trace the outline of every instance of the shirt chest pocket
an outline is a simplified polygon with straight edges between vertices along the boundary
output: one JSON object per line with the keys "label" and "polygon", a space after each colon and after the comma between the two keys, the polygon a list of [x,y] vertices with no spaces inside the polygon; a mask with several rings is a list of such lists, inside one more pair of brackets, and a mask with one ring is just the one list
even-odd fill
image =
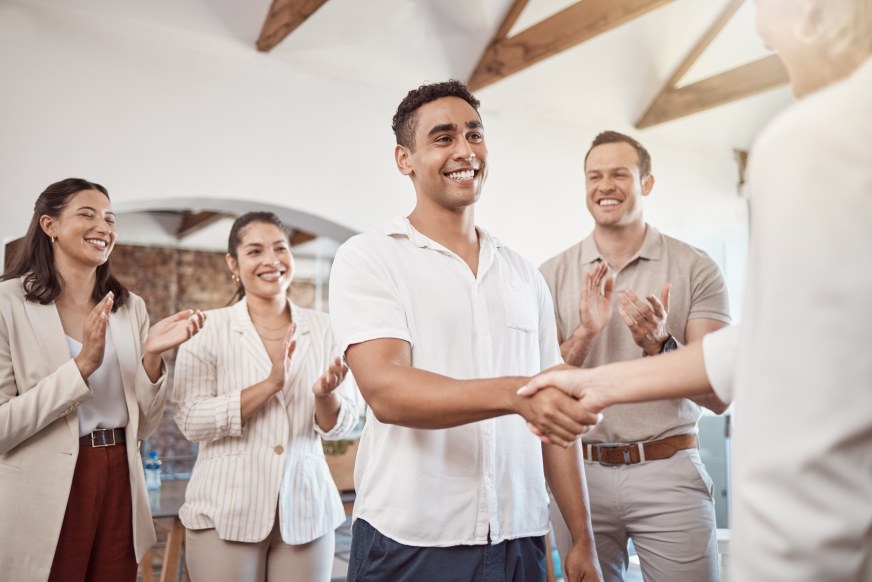
{"label": "shirt chest pocket", "polygon": [[537,331],[539,322],[539,308],[538,297],[534,287],[530,284],[502,282],[500,287],[506,318],[506,325],[511,328],[530,333]]}

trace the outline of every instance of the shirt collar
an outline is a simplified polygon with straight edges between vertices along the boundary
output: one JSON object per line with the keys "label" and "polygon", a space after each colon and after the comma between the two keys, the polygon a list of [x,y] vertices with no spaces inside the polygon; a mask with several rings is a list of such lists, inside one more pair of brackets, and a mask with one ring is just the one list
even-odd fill
{"label": "shirt collar", "polygon": [[[407,217],[396,217],[383,224],[382,229],[387,236],[400,236],[408,238],[408,240],[420,248],[428,248],[444,252],[450,252],[444,246],[422,234],[413,227]],[[491,235],[481,227],[476,226],[476,230],[478,234],[483,248],[490,246],[498,248],[505,245],[497,238]]]}
{"label": "shirt collar", "polygon": [[[640,250],[630,262],[638,258],[642,258],[648,260],[659,260],[661,256],[663,243],[661,233],[655,228],[646,222],[646,233]],[[601,260],[605,260],[599,250],[596,243],[593,230],[584,240],[582,244],[581,255],[582,264],[586,264]]]}

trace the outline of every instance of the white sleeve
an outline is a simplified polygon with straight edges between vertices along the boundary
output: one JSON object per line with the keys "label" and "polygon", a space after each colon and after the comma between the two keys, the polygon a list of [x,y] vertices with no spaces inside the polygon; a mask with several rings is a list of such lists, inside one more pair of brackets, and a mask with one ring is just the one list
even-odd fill
{"label": "white sleeve", "polygon": [[736,356],[739,340],[740,325],[726,327],[712,333],[706,334],[702,340],[702,344],[704,363],[709,382],[720,400],[726,403],[733,402],[733,384],[736,365]]}
{"label": "white sleeve", "polygon": [[405,309],[399,297],[394,281],[394,275],[386,266],[383,257],[378,256],[379,249],[365,249],[365,242],[356,237],[341,246],[335,257],[331,271],[329,293],[330,316],[339,352],[343,355],[350,345],[380,338],[392,338],[404,340],[412,344],[411,334],[408,326]]}

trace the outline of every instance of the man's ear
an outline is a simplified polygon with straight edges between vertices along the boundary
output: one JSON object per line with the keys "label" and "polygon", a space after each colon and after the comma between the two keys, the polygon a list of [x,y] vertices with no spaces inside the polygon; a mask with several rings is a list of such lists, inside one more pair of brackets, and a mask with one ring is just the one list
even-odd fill
{"label": "man's ear", "polygon": [[408,176],[412,174],[411,159],[410,161],[411,151],[405,146],[397,144],[395,148],[395,158],[397,167],[401,174]]}
{"label": "man's ear", "polygon": [[647,196],[652,192],[655,181],[653,174],[649,174],[649,175],[645,177],[642,181],[642,196]]}

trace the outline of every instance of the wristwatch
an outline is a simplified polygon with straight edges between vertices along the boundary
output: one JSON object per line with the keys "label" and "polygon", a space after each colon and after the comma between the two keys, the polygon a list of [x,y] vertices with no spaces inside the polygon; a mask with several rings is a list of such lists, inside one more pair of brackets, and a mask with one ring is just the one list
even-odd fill
{"label": "wristwatch", "polygon": [[660,351],[661,354],[677,350],[678,348],[678,343],[674,336],[670,335],[663,344]]}

